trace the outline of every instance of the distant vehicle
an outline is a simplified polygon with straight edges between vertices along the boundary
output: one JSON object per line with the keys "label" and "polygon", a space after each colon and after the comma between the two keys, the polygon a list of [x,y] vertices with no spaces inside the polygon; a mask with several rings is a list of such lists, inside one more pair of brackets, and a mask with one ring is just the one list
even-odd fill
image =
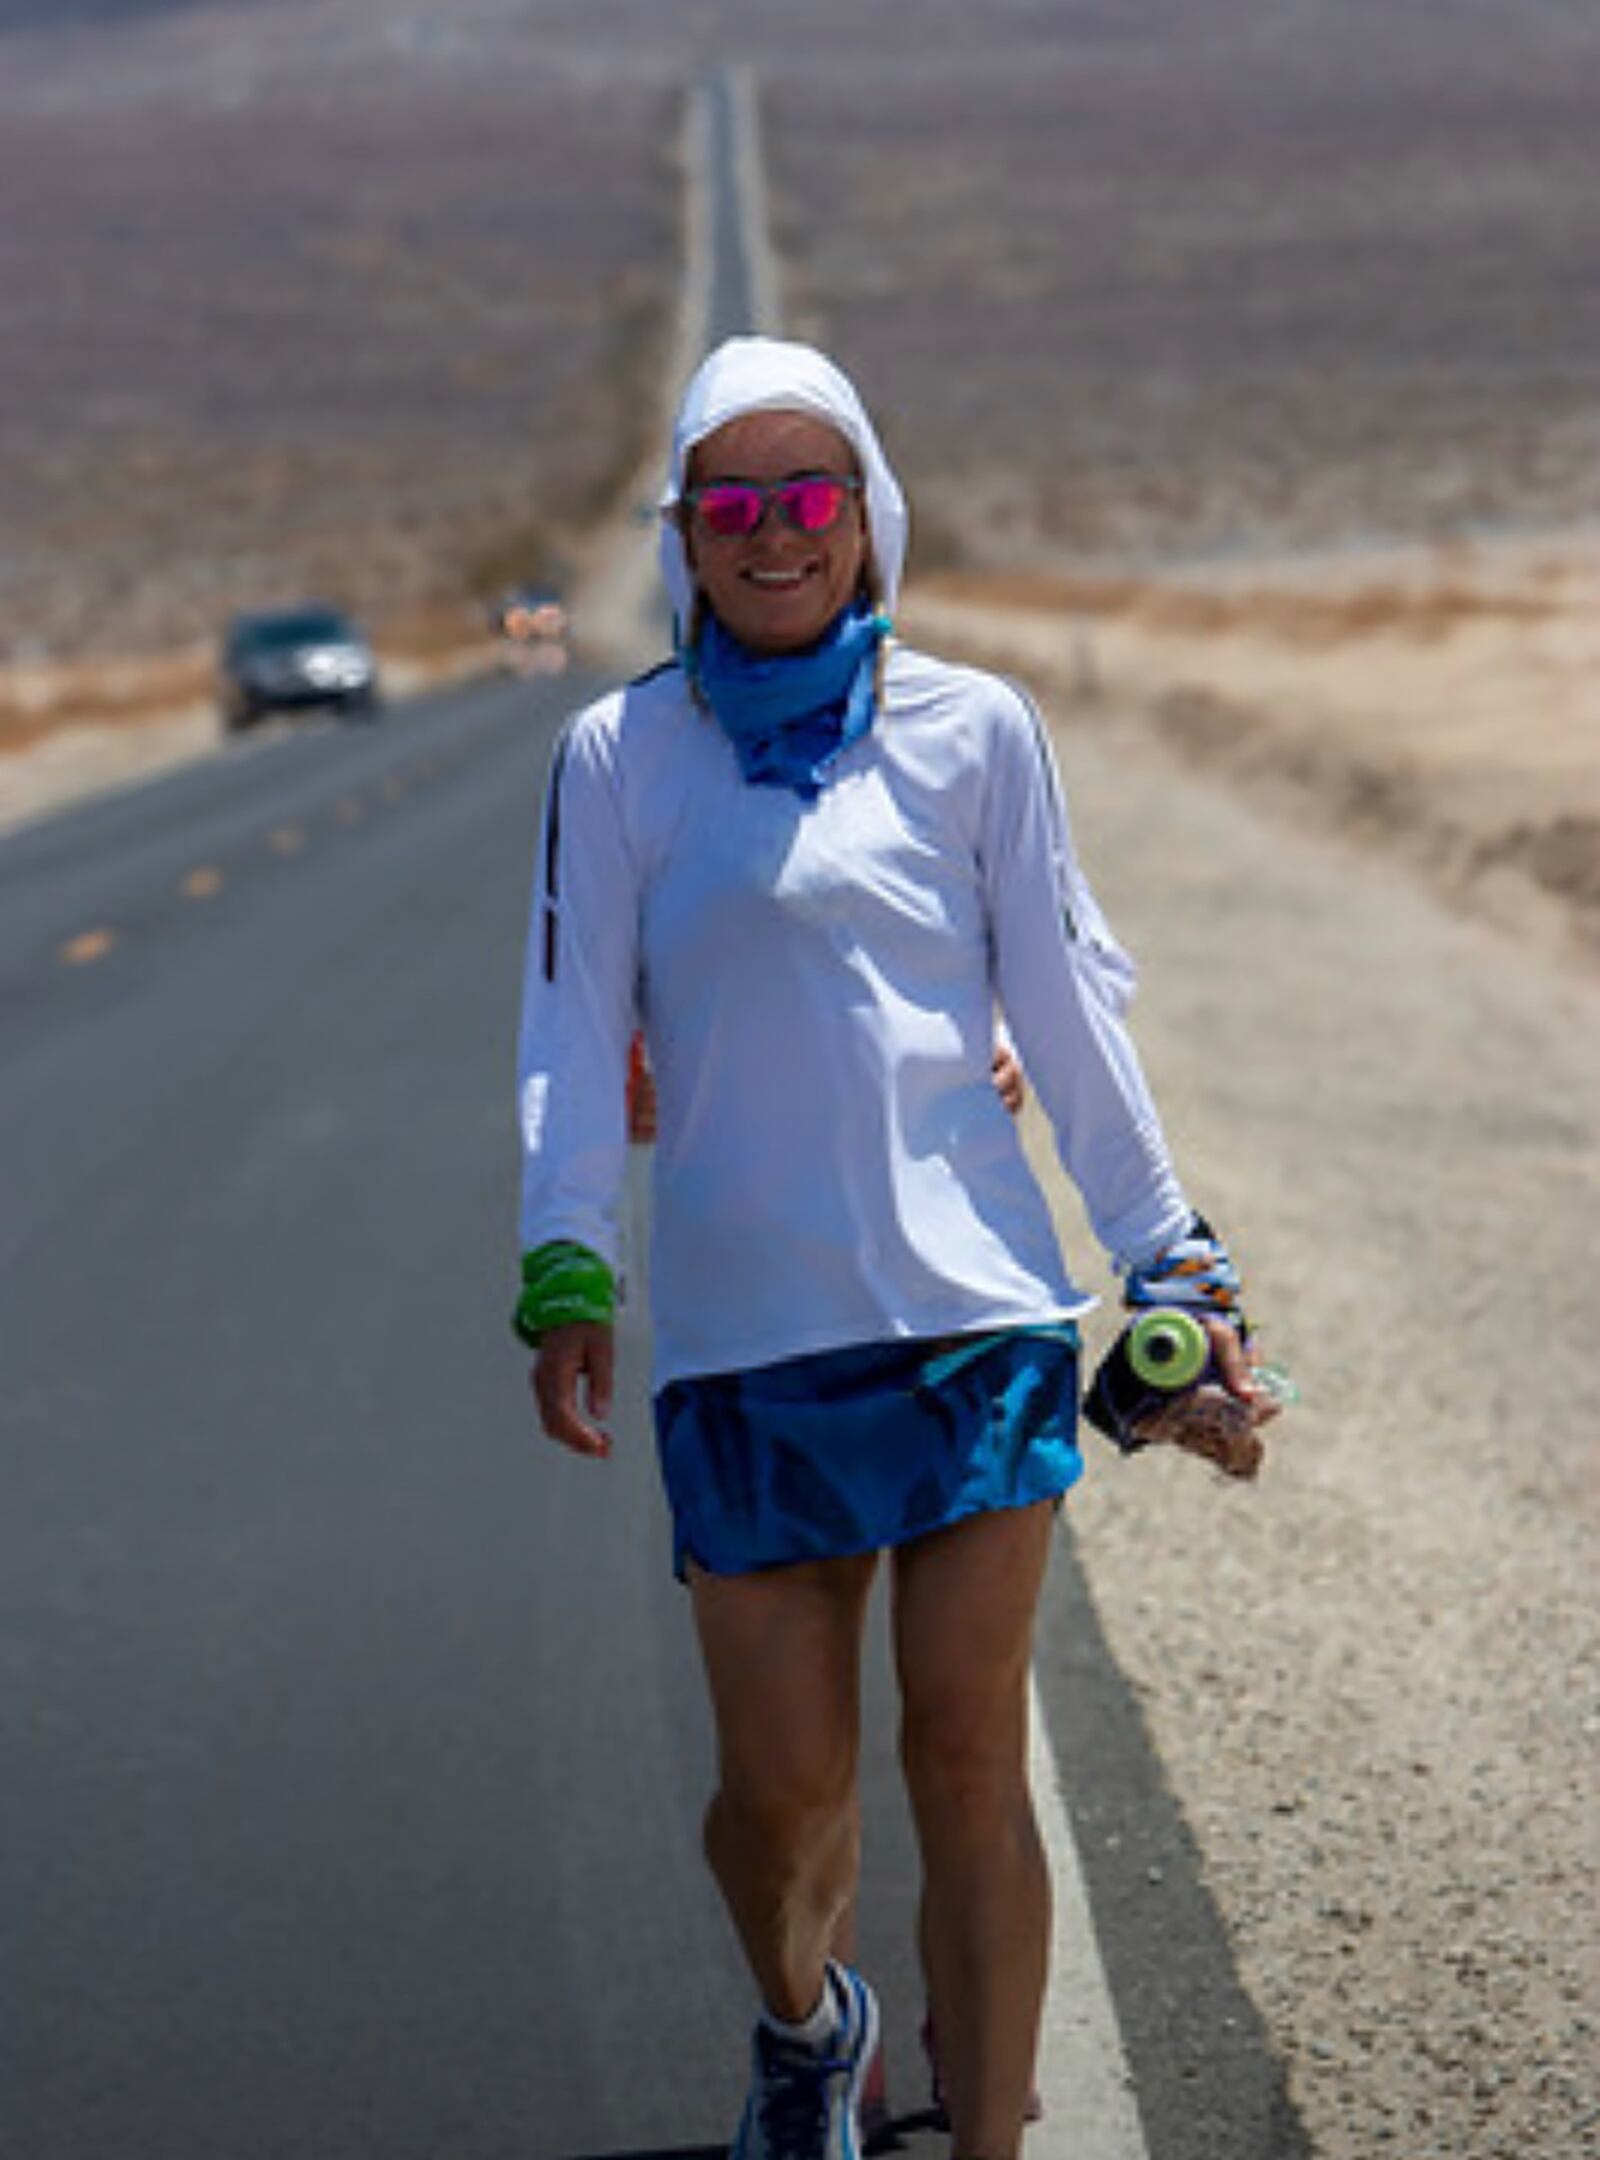
{"label": "distant vehicle", "polygon": [[568,625],[567,609],[559,591],[552,586],[539,584],[516,587],[501,596],[491,609],[491,625],[499,634],[519,644],[561,640],[566,636]]}
{"label": "distant vehicle", "polygon": [[500,596],[491,609],[492,627],[502,635],[519,642],[563,638],[568,628],[567,609],[559,591],[549,584],[531,584],[513,588]]}
{"label": "distant vehicle", "polygon": [[502,638],[504,665],[512,672],[521,676],[562,673],[568,663],[569,612],[559,590],[545,583],[519,586],[501,595],[490,607],[490,627]]}
{"label": "distant vehicle", "polygon": [[373,712],[380,701],[380,685],[376,659],[369,642],[348,616],[331,607],[307,606],[239,616],[227,627],[218,666],[224,723],[230,733],[244,731],[267,713],[324,705],[351,712]]}

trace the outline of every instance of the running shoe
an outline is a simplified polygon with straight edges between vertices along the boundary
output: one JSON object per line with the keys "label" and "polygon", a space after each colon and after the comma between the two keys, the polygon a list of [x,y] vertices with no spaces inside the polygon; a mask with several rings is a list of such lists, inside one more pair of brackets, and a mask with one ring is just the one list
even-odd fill
{"label": "running shoe", "polygon": [[[920,2030],[920,2036],[930,2070],[932,2111],[935,2117],[934,2128],[948,2129],[950,2125],[941,2085],[935,2028],[931,2013],[924,2017]],[[1044,2110],[1041,2097],[1036,2089],[1030,2092],[1025,2111],[1025,2121],[1034,2122],[1043,2118]]]}
{"label": "running shoe", "polygon": [[879,2021],[875,1998],[866,1983],[850,1968],[830,1962],[827,1979],[839,2016],[834,2038],[820,2051],[786,2040],[762,2020],[753,2033],[753,2082],[729,2160],[862,2160],[859,2106],[878,2040]]}

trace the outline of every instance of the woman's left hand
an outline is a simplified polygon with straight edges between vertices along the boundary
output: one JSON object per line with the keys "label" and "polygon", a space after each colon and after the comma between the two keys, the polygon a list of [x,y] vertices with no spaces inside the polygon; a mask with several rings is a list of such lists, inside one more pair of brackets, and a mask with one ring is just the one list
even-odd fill
{"label": "woman's left hand", "polygon": [[1013,1049],[1006,1042],[996,1042],[992,1055],[991,1072],[993,1083],[1004,1107],[1014,1117],[1020,1114],[1026,1099],[1026,1083],[1021,1065]]}
{"label": "woman's left hand", "polygon": [[1252,1425],[1261,1425],[1278,1415],[1283,1404],[1257,1381],[1250,1352],[1233,1325],[1220,1318],[1206,1317],[1203,1322],[1211,1345],[1216,1372],[1226,1390],[1246,1408]]}

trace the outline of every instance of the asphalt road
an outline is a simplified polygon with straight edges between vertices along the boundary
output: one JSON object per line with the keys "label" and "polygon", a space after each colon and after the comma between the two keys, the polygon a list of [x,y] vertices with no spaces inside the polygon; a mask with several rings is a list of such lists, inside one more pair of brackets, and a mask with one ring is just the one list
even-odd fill
{"label": "asphalt road", "polygon": [[602,1494],[536,1443],[505,1315],[514,1270],[512,1048],[521,926],[552,697],[503,685],[416,708],[375,729],[326,730],[267,744],[20,836],[6,848],[0,989],[6,1021],[6,1404],[0,1560],[6,1766],[0,1826],[0,2149],[21,2156],[550,2154],[591,2149],[651,2118],[681,2124],[709,2075],[715,2026],[684,1986],[663,2086],[647,2056],[614,2093],[627,1995],[662,1978],[699,1782],[684,1657],[642,1450]]}

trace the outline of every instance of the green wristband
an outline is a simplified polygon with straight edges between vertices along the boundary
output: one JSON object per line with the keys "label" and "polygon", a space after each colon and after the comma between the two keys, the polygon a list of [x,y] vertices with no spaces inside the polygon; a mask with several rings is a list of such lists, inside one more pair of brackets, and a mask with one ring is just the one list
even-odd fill
{"label": "green wristband", "polygon": [[514,1332],[525,1344],[536,1348],[545,1334],[557,1327],[579,1323],[610,1324],[615,1312],[615,1282],[611,1268],[589,1249],[573,1241],[554,1241],[522,1256],[523,1287],[510,1322]]}

